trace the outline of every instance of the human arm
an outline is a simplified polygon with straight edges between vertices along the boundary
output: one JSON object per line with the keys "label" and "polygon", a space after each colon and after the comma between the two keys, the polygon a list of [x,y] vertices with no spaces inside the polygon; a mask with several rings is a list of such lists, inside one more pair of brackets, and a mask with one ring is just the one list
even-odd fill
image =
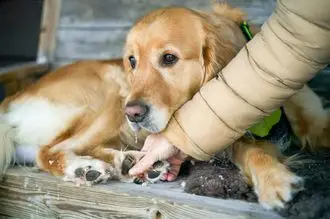
{"label": "human arm", "polygon": [[214,154],[232,143],[242,136],[249,127],[278,108],[281,104],[295,93],[320,70],[324,68],[330,61],[330,2],[326,0],[311,1],[307,0],[279,0],[275,11],[263,26],[261,32],[257,34],[219,74],[219,77],[212,80],[205,84],[198,93],[175,113],[166,130],[161,134],[181,150],[196,159],[207,160]]}

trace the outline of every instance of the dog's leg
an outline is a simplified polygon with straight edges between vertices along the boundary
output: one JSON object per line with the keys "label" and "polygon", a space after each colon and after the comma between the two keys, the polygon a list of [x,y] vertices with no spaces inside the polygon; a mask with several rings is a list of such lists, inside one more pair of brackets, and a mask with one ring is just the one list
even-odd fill
{"label": "dog's leg", "polygon": [[[60,150],[55,152],[51,151],[54,145],[58,145],[59,143],[64,142],[71,138],[71,131],[69,130],[65,132],[49,145],[41,147],[37,156],[37,163],[39,168],[54,175],[59,176],[64,175],[66,180],[73,181],[78,184],[92,184],[110,178],[116,179],[122,181],[131,182],[135,181],[133,177],[128,176],[128,170],[146,153],[137,151],[120,151],[113,148],[122,148],[119,140],[119,136],[107,141],[109,145],[86,145],[80,146],[75,150],[71,148],[63,148],[66,150]],[[94,177],[86,173],[93,170]],[[157,181],[159,177],[151,177],[156,179],[151,179],[148,181]],[[102,137],[97,140],[103,142]],[[165,164],[163,168],[167,168]]]}
{"label": "dog's leg", "polygon": [[74,182],[77,186],[84,185],[92,185],[92,184],[105,181],[114,176],[112,174],[114,168],[112,165],[101,160],[95,159],[90,156],[78,156],[71,152],[65,151],[61,151],[54,153],[49,152],[50,146],[45,146],[40,149],[37,159],[38,168],[51,174],[57,176],[64,176],[63,180]]}
{"label": "dog's leg", "polygon": [[[107,107],[108,105],[105,105],[103,110],[100,114],[95,117],[90,117],[89,119],[83,118],[81,120],[84,124],[79,126],[74,129],[76,129],[70,136],[66,138],[62,141],[60,141],[51,148],[51,152],[55,153],[56,152],[61,150],[76,151],[82,151],[88,147],[102,144],[110,139],[114,138],[119,135],[121,126],[122,126],[124,119],[123,114],[121,109],[121,105],[113,102],[109,102],[109,105],[114,104],[110,107]],[[108,112],[108,108],[113,109],[118,109],[118,112]],[[63,135],[67,135],[67,133],[63,133]],[[119,107],[117,108],[113,106]],[[79,120],[77,123],[79,124]]]}
{"label": "dog's leg", "polygon": [[259,203],[267,209],[280,208],[284,207],[284,203],[290,201],[294,193],[302,189],[302,179],[290,171],[279,159],[279,154],[276,150],[276,146],[266,142],[258,142],[239,140],[233,146],[233,159],[240,168],[243,174],[247,179],[248,183],[254,187],[254,190],[258,196]]}
{"label": "dog's leg", "polygon": [[116,178],[121,181],[132,181],[132,177],[128,176],[128,172],[131,167],[146,154],[143,152],[132,150],[134,151],[125,151],[113,149],[114,148],[119,147],[106,144],[108,145],[99,145],[95,147],[87,148],[83,151],[79,152],[79,155],[87,155],[93,157],[93,158],[101,160],[111,165],[113,168],[111,171],[113,178]]}
{"label": "dog's leg", "polygon": [[302,146],[304,147],[308,146],[310,150],[314,150],[318,147],[330,147],[330,115],[329,110],[324,110],[321,99],[306,85],[301,90],[287,101],[284,105],[284,109],[286,114],[295,134],[299,137],[302,142]]}
{"label": "dog's leg", "polygon": [[[41,157],[41,153],[40,153],[38,165],[42,167],[42,169],[55,175],[61,175],[65,174],[67,180],[75,181],[77,183],[83,184],[88,181],[90,185],[99,181],[99,177],[97,180],[89,180],[75,177],[75,172],[78,171],[85,170],[84,173],[89,170],[89,166],[97,165],[97,167],[93,168],[95,176],[100,175],[96,173],[98,167],[100,169],[99,173],[104,173],[106,168],[108,174],[107,177],[115,178],[118,180],[132,182],[135,178],[128,176],[128,171],[144,154],[143,152],[135,151],[124,151],[114,150],[122,147],[119,141],[119,129],[120,125],[114,123],[111,117],[107,117],[101,114],[96,120],[93,120],[92,124],[82,132],[75,133],[72,128],[62,133],[51,145],[43,147],[46,151]],[[164,163],[163,168],[156,167],[157,171],[154,171],[145,177],[149,181],[154,182],[161,178],[165,171],[167,172],[167,163],[165,160]],[[103,142],[109,142],[111,145],[102,145]],[[154,176],[157,172],[158,176]],[[55,150],[52,149],[56,146]],[[101,161],[102,165],[99,164]]]}
{"label": "dog's leg", "polygon": [[[40,169],[56,176],[64,176],[64,180],[73,182],[79,185],[91,185],[96,183],[103,182],[109,179],[113,179],[128,182],[133,182],[134,178],[127,175],[128,171],[144,154],[143,152],[135,151],[128,151],[124,152],[113,149],[105,148],[101,145],[93,147],[78,155],[73,152],[67,151],[61,151],[54,153],[50,152],[50,146],[45,146],[40,149],[37,158],[37,164]],[[86,154],[86,156],[82,155],[80,154]]]}
{"label": "dog's leg", "polygon": [[82,130],[81,130],[70,137],[60,142],[52,147],[51,152],[56,152],[62,150],[67,150],[71,151],[76,150],[81,150],[85,147],[87,146],[96,145],[100,144],[105,141],[105,140],[117,135],[118,134],[118,130],[111,130],[114,132],[109,131],[110,127],[107,127],[108,121],[106,117],[100,116],[99,116],[87,127]]}
{"label": "dog's leg", "polygon": [[78,186],[82,185],[86,185],[90,186],[97,183],[105,182],[110,179],[114,178],[114,167],[110,164],[101,160],[94,158],[90,156],[78,156],[72,153],[68,155],[66,162],[66,166],[64,169],[64,175],[63,180],[65,181],[74,182]]}
{"label": "dog's leg", "polygon": [[[125,178],[125,179],[129,180],[130,178],[122,174],[127,159],[135,160],[135,158],[133,155],[120,151],[113,149],[108,148],[104,148],[103,145],[99,145],[88,149],[79,153],[79,156],[75,156],[71,155],[67,161],[66,167],[64,171],[64,180],[74,182],[78,185],[85,184],[90,185],[105,181],[109,179],[121,180]],[[131,178],[131,183],[133,180]]]}
{"label": "dog's leg", "polygon": [[[80,156],[69,160],[67,168],[65,170],[65,176],[66,180],[77,182],[82,182],[82,184],[92,184],[100,182],[99,176],[105,176],[101,178],[103,182],[106,176],[108,180],[111,179],[118,180],[124,182],[133,182],[136,177],[129,176],[128,173],[129,169],[139,160],[146,154],[144,152],[136,151],[121,151],[110,148],[106,148],[102,145],[98,146],[93,148],[85,151],[83,154],[87,154],[90,156]],[[94,176],[88,178],[87,173],[89,170],[93,170]],[[150,177],[146,180],[150,181],[157,181],[160,176],[158,177]],[[163,168],[154,168],[153,173],[157,170]],[[77,172],[81,173],[77,180]],[[162,174],[160,172],[158,175]]]}
{"label": "dog's leg", "polygon": [[122,182],[133,182],[140,184],[145,182],[150,183],[154,183],[162,179],[162,176],[167,173],[170,165],[167,161],[159,161],[154,164],[152,168],[141,176],[136,177],[128,175],[129,169],[146,154],[144,152],[136,151],[119,151],[114,149],[106,148],[99,146],[85,152],[91,156],[72,156],[68,159],[66,167],[64,171],[64,180],[74,182],[79,185],[84,184],[91,185],[96,183],[103,182],[109,179],[118,180]]}
{"label": "dog's leg", "polygon": [[105,162],[112,165],[110,170],[108,167],[108,173],[110,173],[112,179],[116,179],[123,182],[134,182],[138,184],[145,183],[154,183],[164,179],[165,176],[169,176],[167,174],[173,170],[168,161],[158,161],[154,163],[152,167],[143,174],[139,176],[135,177],[129,176],[128,173],[131,168],[145,155],[145,152],[137,151],[133,150],[129,151],[119,151],[111,148],[116,148],[113,147],[108,145],[100,146],[88,149],[81,153],[78,154],[83,155],[89,155],[97,159]]}
{"label": "dog's leg", "polygon": [[38,151],[36,158],[36,163],[38,168],[55,176],[61,176],[64,174],[64,170],[66,166],[67,155],[68,154],[62,151],[61,151],[54,153],[50,153],[49,151],[51,147],[49,146],[42,146]]}

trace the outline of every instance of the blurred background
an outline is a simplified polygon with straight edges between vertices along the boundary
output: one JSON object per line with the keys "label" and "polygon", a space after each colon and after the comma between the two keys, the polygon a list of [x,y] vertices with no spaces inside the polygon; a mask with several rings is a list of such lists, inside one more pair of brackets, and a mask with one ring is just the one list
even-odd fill
{"label": "blurred background", "polygon": [[[39,34],[53,28],[54,48],[52,56],[50,60],[54,66],[59,66],[80,59],[91,59],[120,57],[122,54],[122,50],[127,32],[137,18],[156,8],[167,6],[177,5],[189,7],[202,10],[210,10],[212,0],[0,0],[0,24],[2,28],[0,32],[0,66],[6,66],[19,63],[38,60]],[[231,5],[243,8],[248,14],[251,22],[262,24],[271,12],[275,4],[275,0],[228,0]],[[56,19],[59,21],[42,21],[43,18],[47,20],[52,20]],[[46,59],[41,60],[39,56],[39,61],[46,61]],[[49,40],[53,40],[50,36]]]}
{"label": "blurred background", "polygon": [[[179,5],[202,10],[211,10],[211,0],[91,0],[62,0],[62,4],[56,40],[57,47],[55,53],[55,61],[56,65],[68,62],[72,60],[84,58],[100,58],[117,57],[121,56],[125,38],[127,32],[135,20],[150,11],[157,8],[174,5]],[[275,4],[275,0],[229,0],[228,2],[235,6],[241,7],[247,11],[250,19],[254,22],[261,24],[270,14]]]}
{"label": "blurred background", "polygon": [[[40,76],[51,69],[82,59],[103,59],[121,57],[126,34],[136,19],[156,8],[167,6],[179,5],[201,10],[211,10],[212,0],[0,0],[0,101],[6,95],[10,95],[34,81]],[[277,0],[226,0],[230,5],[242,8],[248,15],[248,20],[252,23],[261,25],[271,13],[275,6]],[[330,86],[330,77],[323,73],[311,82],[311,86],[324,96],[326,92],[326,88]]]}

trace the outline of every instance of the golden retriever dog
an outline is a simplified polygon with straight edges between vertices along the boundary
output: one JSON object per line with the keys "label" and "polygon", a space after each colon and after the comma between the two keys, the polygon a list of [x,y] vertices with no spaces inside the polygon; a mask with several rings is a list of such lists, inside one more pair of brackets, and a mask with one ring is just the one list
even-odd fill
{"label": "golden retriever dog", "polygon": [[[39,168],[48,172],[79,184],[90,184],[109,179],[118,179],[124,181],[131,181],[135,178],[127,175],[129,168],[145,154],[135,151],[141,148],[148,133],[160,133],[166,126],[173,113],[196,93],[200,87],[219,73],[246,43],[244,36],[239,26],[243,19],[243,13],[238,9],[234,9],[225,4],[216,5],[212,12],[208,13],[178,7],[164,8],[153,11],[136,22],[128,34],[123,60],[97,61],[81,61],[61,68],[44,76],[35,84],[6,99],[1,106],[1,114],[0,133],[2,138],[0,167],[3,173],[10,163],[16,145],[34,145],[38,151],[36,160]],[[253,186],[261,204],[267,208],[283,207],[301,187],[302,179],[290,171],[275,146],[268,142],[242,138],[230,147],[233,160],[241,170],[248,183]],[[287,115],[296,134],[304,142],[314,145],[329,145],[328,114],[322,107],[321,101],[307,86],[284,105]],[[155,177],[151,176],[149,180],[158,178],[168,169],[168,164],[164,160],[162,165],[154,165],[159,174]]]}
{"label": "golden retriever dog", "polygon": [[[129,168],[122,169],[122,165],[126,166],[128,161],[134,161],[134,157],[138,156],[139,151],[121,151],[132,146],[136,150],[142,147],[145,138],[143,130],[135,135],[125,123],[125,115],[123,111],[126,96],[129,94],[129,87],[124,76],[122,59],[106,61],[82,61],[62,67],[45,75],[39,81],[14,95],[7,98],[1,103],[1,132],[3,139],[1,143],[2,151],[2,169],[5,170],[10,161],[15,145],[23,145],[34,146],[38,148],[36,163],[39,168],[57,176],[65,175],[66,179],[74,181],[78,184],[91,183],[112,178],[118,178],[125,180],[132,177],[124,178]],[[62,149],[55,152],[56,147]]]}
{"label": "golden retriever dog", "polygon": [[[192,97],[201,87],[205,83],[217,76],[221,69],[227,65],[230,61],[247,42],[239,25],[244,21],[244,14],[238,9],[234,9],[225,4],[215,5],[213,13],[206,13],[185,8],[163,8],[152,12],[141,19],[136,23],[127,36],[124,59],[124,63],[128,80],[132,89],[127,99],[126,110],[130,125],[135,130],[143,129],[153,133],[161,132],[166,126],[175,111]],[[291,172],[285,164],[285,158],[281,155],[276,146],[267,141],[254,140],[244,137],[233,144],[228,150],[232,155],[232,159],[241,170],[248,183],[253,186],[261,204],[267,208],[283,207],[284,203],[292,199],[292,195],[302,187],[302,179]],[[329,135],[329,115],[323,108],[321,101],[306,85],[301,91],[284,104],[284,109],[296,134],[300,138],[304,145],[317,146],[330,146]]]}

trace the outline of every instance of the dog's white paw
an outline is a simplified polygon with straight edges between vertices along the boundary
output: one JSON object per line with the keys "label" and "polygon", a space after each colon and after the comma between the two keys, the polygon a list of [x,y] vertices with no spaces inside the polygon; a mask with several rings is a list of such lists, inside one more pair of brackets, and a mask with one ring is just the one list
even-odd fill
{"label": "dog's white paw", "polygon": [[78,186],[82,185],[86,185],[90,186],[97,183],[104,182],[113,177],[114,168],[111,165],[100,160],[94,159],[88,156],[84,156],[82,157],[75,157],[70,159],[64,171],[64,179],[62,180],[73,182]]}
{"label": "dog's white paw", "polygon": [[283,208],[286,202],[288,202],[292,199],[294,194],[303,189],[303,179],[290,171],[287,167],[282,164],[277,164],[276,166],[270,169],[264,170],[258,173],[254,173],[252,178],[254,185],[255,191],[258,196],[259,202],[264,208],[269,209],[276,209]]}
{"label": "dog's white paw", "polygon": [[114,180],[118,180],[124,182],[134,182],[138,184],[145,183],[154,183],[162,179],[163,175],[167,173],[169,169],[170,165],[167,161],[160,161],[156,162],[150,170],[144,173],[142,177],[133,177],[128,175],[129,169],[145,154],[137,151],[131,151],[123,152],[115,151],[111,150],[112,155],[115,155],[112,164],[107,163],[89,156],[76,156],[72,155],[68,161],[66,167],[64,171],[64,180],[67,181],[74,182],[78,186],[82,185],[86,185],[90,186],[97,183],[104,182],[110,179]]}
{"label": "dog's white paw", "polygon": [[146,172],[140,177],[135,178],[134,182],[137,184],[150,183],[155,183],[163,179],[164,178],[163,176],[168,172],[170,167],[170,163],[166,161],[157,161],[157,162],[153,164],[153,166],[150,170]]}

